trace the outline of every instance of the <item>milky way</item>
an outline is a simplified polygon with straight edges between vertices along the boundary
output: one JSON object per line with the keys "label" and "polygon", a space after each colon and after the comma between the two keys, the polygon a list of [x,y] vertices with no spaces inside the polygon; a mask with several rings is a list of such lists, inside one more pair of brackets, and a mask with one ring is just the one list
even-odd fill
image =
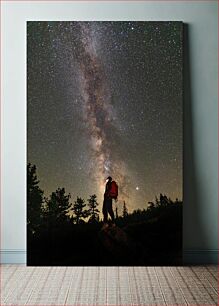
{"label": "milky way", "polygon": [[115,179],[120,187],[120,200],[125,200],[126,202],[129,195],[127,183],[127,175],[125,172],[125,166],[121,159],[116,158],[115,154],[116,150],[113,146],[113,138],[116,138],[117,130],[113,124],[112,109],[110,102],[111,97],[108,91],[106,78],[97,54],[95,46],[92,39],[92,28],[87,24],[82,23],[80,27],[82,46],[80,56],[81,81],[82,85],[81,91],[85,104],[84,108],[85,120],[88,124],[88,132],[90,136],[92,150],[93,150],[92,158],[94,162],[95,166],[90,175],[100,189],[100,192],[104,193],[104,187],[106,179],[109,175]]}
{"label": "milky way", "polygon": [[125,200],[129,210],[146,207],[148,202],[161,192],[173,198],[182,198],[182,23],[178,22],[53,22],[28,22],[27,28],[28,108],[28,161],[37,165],[40,185],[47,195],[59,187],[65,187],[72,195],[73,201],[76,196],[81,196],[86,200],[90,194],[96,193],[100,205],[102,201],[105,179],[110,175],[118,182],[120,195],[118,206]]}

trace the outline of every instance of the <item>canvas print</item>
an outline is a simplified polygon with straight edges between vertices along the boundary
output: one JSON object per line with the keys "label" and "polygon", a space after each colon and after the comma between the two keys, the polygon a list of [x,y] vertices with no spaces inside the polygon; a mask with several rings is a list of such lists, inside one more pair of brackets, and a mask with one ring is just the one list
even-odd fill
{"label": "canvas print", "polygon": [[182,180],[183,127],[182,72],[183,23],[179,21],[170,22],[124,21],[27,21],[27,264],[34,266],[81,266],[109,266],[176,265],[182,262],[182,209],[183,205]]}

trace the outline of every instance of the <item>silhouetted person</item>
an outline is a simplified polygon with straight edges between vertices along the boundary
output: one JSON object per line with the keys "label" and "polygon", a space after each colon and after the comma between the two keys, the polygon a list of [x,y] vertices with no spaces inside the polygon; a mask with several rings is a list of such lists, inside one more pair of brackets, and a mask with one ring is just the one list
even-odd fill
{"label": "silhouetted person", "polygon": [[108,225],[107,220],[108,222],[108,213],[110,216],[113,224],[114,226],[114,219],[115,219],[113,210],[112,205],[112,197],[110,196],[110,192],[112,180],[112,177],[109,176],[107,179],[107,184],[106,182],[104,197],[103,206],[102,213],[103,211],[104,221],[103,219],[105,227],[106,226]]}

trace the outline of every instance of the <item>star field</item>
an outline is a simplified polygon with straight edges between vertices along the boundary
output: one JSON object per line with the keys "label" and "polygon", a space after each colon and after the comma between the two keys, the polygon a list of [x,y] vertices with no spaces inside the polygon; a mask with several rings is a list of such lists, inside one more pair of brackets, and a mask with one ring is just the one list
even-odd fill
{"label": "star field", "polygon": [[130,22],[126,21],[56,22],[41,22],[29,21],[27,25],[27,108],[28,162],[36,164],[40,186],[47,196],[58,187],[65,187],[66,191],[72,194],[72,203],[78,195],[86,199],[95,192],[101,205],[105,178],[110,175],[118,182],[120,194],[118,206],[125,200],[129,210],[146,207],[148,201],[153,201],[156,194],[164,193],[173,199],[182,197],[182,22]]}

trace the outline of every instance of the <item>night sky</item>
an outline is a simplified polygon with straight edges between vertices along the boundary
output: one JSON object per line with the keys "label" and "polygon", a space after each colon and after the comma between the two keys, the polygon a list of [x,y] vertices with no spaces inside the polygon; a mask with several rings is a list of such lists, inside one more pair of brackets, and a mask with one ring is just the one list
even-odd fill
{"label": "night sky", "polygon": [[29,21],[27,27],[27,160],[37,166],[37,172],[41,187],[47,196],[60,187],[65,187],[67,193],[71,193],[71,203],[79,196],[87,200],[91,194],[97,194],[98,203],[102,204],[105,180],[110,174],[119,184],[119,200],[116,206],[121,207],[125,199],[129,211],[146,208],[148,201],[153,201],[161,192],[174,199],[182,199],[182,57],[182,22],[130,22],[126,21],[54,22],[45,22]]}

